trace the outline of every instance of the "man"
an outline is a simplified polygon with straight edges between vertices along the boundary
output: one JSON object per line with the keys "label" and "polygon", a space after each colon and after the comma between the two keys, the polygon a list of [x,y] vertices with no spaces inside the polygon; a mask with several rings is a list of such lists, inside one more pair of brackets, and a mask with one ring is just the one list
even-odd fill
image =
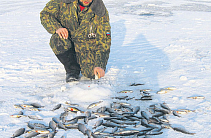
{"label": "man", "polygon": [[52,0],[48,2],[40,14],[41,23],[48,32],[52,34],[50,45],[53,51],[61,63],[63,64],[66,71],[66,82],[77,81],[80,73],[86,77],[94,80],[95,75],[98,75],[98,79],[104,76],[107,63],[109,57],[111,41],[111,35],[108,11],[107,10],[102,0]]}

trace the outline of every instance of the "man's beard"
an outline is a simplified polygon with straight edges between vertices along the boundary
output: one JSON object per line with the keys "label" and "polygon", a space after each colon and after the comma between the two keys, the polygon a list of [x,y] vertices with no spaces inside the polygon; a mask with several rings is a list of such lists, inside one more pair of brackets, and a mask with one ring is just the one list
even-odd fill
{"label": "man's beard", "polygon": [[81,0],[78,0],[79,4],[84,7],[88,7],[92,4],[93,0],[92,1],[89,5],[85,6],[82,2],[79,1]]}

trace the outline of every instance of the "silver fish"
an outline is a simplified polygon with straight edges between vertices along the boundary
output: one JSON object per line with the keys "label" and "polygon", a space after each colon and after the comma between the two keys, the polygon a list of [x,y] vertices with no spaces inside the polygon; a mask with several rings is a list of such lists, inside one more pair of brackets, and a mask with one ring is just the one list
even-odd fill
{"label": "silver fish", "polygon": [[141,111],[141,116],[145,118],[147,120],[149,120],[149,114],[148,116],[147,112],[143,111]]}
{"label": "silver fish", "polygon": [[62,104],[58,104],[50,111],[54,111],[60,108]]}
{"label": "silver fish", "polygon": [[194,135],[195,133],[188,132],[188,131],[182,128],[177,127],[173,127],[172,126],[173,130],[187,134]]}
{"label": "silver fish", "polygon": [[20,136],[23,134],[24,134],[25,130],[25,128],[21,128],[17,130],[16,130],[12,137],[13,138]]}
{"label": "silver fish", "polygon": [[89,109],[93,108],[97,106],[104,101],[98,101],[100,102],[96,102],[91,104],[86,108]]}
{"label": "silver fish", "polygon": [[24,137],[27,138],[31,138],[36,136],[40,134],[40,133],[33,131],[31,132]]}
{"label": "silver fish", "polygon": [[98,120],[95,124],[93,128],[94,129],[96,129],[98,126],[102,125],[103,121],[104,120]]}
{"label": "silver fish", "polygon": [[34,115],[28,115],[28,118],[35,120],[44,120],[42,119],[41,119]]}
{"label": "silver fish", "polygon": [[86,135],[86,131],[87,129],[85,125],[80,123],[78,125],[78,130],[84,134],[85,135]]}
{"label": "silver fish", "polygon": [[31,103],[31,105],[35,108],[43,108],[45,106],[40,105],[42,104],[36,103]]}
{"label": "silver fish", "polygon": [[119,92],[117,93],[133,93],[133,91],[131,90],[123,90]]}
{"label": "silver fish", "polygon": [[51,120],[49,123],[49,127],[53,130],[51,131],[55,131],[57,126],[57,124],[53,121]]}
{"label": "silver fish", "polygon": [[205,97],[203,96],[194,96],[190,97],[186,97],[189,99],[205,99]]}
{"label": "silver fish", "polygon": [[140,106],[137,106],[135,107],[133,112],[136,114],[140,111]]}

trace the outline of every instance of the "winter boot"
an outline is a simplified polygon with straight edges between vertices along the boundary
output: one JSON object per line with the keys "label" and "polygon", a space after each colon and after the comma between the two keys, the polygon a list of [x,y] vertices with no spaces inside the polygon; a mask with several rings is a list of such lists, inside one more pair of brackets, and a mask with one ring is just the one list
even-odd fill
{"label": "winter boot", "polygon": [[71,49],[61,54],[57,55],[56,55],[60,62],[63,64],[66,71],[66,82],[78,81],[79,79],[80,69],[80,65],[77,63],[76,56],[74,49],[71,48]]}

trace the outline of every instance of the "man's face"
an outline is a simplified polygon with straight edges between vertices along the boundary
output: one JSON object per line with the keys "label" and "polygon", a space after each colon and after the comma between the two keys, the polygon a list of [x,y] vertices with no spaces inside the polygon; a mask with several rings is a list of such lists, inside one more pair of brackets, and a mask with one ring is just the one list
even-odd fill
{"label": "man's face", "polygon": [[78,0],[81,2],[82,6],[86,7],[90,5],[91,4],[93,0]]}

